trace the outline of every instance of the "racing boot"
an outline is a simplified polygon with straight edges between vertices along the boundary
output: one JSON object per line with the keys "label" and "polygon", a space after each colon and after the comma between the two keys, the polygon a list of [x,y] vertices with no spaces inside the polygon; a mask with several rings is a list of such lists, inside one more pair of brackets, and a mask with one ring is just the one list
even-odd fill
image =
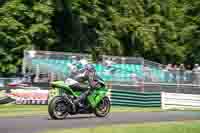
{"label": "racing boot", "polygon": [[84,102],[89,93],[89,90],[88,90],[82,94],[76,99],[74,101],[75,105],[77,105],[82,108],[83,106],[84,108]]}

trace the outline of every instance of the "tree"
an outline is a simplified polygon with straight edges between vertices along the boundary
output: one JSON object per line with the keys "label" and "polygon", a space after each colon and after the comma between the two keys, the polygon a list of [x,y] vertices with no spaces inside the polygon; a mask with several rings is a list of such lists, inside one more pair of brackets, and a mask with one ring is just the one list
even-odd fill
{"label": "tree", "polygon": [[11,0],[4,3],[0,8],[0,41],[1,45],[0,50],[1,51],[0,58],[0,71],[5,75],[12,73],[15,73],[22,63],[23,51],[26,49],[30,49],[34,46],[37,49],[46,50],[52,45],[56,43],[56,37],[51,25],[51,19],[54,10],[53,5],[51,0],[44,1],[44,0],[39,1],[35,0],[34,1],[18,0]]}
{"label": "tree", "polygon": [[9,1],[1,1],[0,6],[0,73],[6,74],[15,73],[22,63],[23,50],[33,48],[43,50],[53,50],[57,51],[91,53],[96,59],[99,54],[102,54],[128,56],[141,56],[147,59],[165,64],[168,63],[184,63],[192,64],[195,62],[200,62],[200,55],[198,51],[200,47],[199,40],[199,29],[200,21],[199,17],[200,2],[193,0],[188,1],[186,0],[129,0],[74,0],[68,1],[70,0],[34,0],[30,1],[24,0],[11,0]]}

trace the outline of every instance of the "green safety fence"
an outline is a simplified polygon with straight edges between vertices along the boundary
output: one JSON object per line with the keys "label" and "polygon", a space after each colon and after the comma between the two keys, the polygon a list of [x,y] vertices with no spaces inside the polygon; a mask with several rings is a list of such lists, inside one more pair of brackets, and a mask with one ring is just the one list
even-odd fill
{"label": "green safety fence", "polygon": [[[111,89],[108,94],[109,97],[111,101],[112,106],[119,106],[136,107],[160,107],[161,105],[161,93],[159,92],[138,92],[134,91],[124,90]],[[49,92],[49,100],[50,100],[56,95],[61,95],[63,93],[62,90],[63,89],[56,88],[52,88]]]}
{"label": "green safety fence", "polygon": [[160,92],[137,92],[133,91],[121,90],[111,89],[110,93],[109,94],[111,101],[112,105],[115,106],[126,106],[143,107],[160,107],[161,105],[161,96]]}

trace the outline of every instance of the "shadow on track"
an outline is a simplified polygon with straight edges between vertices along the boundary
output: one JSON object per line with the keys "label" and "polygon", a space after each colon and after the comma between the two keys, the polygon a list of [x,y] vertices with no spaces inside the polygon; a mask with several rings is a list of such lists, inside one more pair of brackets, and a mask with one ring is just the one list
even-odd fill
{"label": "shadow on track", "polygon": [[[88,119],[99,118],[95,116],[69,116],[64,119],[62,120],[70,120],[83,119]],[[48,120],[50,120],[54,121],[54,119],[51,119],[49,116]],[[55,121],[57,121],[56,119]],[[59,119],[59,121],[60,121],[60,120]]]}

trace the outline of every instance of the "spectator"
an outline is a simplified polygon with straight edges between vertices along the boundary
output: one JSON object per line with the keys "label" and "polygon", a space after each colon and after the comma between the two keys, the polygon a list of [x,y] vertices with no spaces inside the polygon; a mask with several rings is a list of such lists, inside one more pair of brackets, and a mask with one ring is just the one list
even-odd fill
{"label": "spectator", "polygon": [[105,66],[110,67],[115,63],[111,60],[113,59],[110,60],[106,60],[105,62]]}
{"label": "spectator", "polygon": [[152,81],[151,70],[148,66],[144,64],[143,70],[144,74],[144,80],[148,82]]}
{"label": "spectator", "polygon": [[132,80],[134,84],[138,83],[137,74],[133,73],[131,75]]}
{"label": "spectator", "polygon": [[186,69],[188,70],[192,70],[191,65],[187,65]]}
{"label": "spectator", "polygon": [[177,74],[178,68],[176,64],[172,67],[172,71],[171,69],[172,73],[172,80],[175,84],[177,81]]}
{"label": "spectator", "polygon": [[185,68],[184,64],[180,64],[179,70],[180,78],[180,83],[183,84],[184,83],[184,79],[185,73],[184,75],[185,69]]}
{"label": "spectator", "polygon": [[200,66],[198,66],[197,71],[197,84],[200,85]]}
{"label": "spectator", "polygon": [[192,73],[193,77],[192,75],[193,79],[192,77],[193,81],[193,84],[199,84],[199,75],[198,77],[199,69],[199,64],[195,64],[193,70],[192,68]]}
{"label": "spectator", "polygon": [[161,64],[160,63],[158,67],[161,71],[163,69],[163,65]]}
{"label": "spectator", "polygon": [[108,68],[105,70],[106,75],[107,74],[115,74],[113,73],[117,70],[113,67],[113,63],[114,64],[116,63],[111,59],[109,60],[110,59],[105,60],[104,65],[105,66]]}
{"label": "spectator", "polygon": [[172,64],[169,64],[166,66],[168,70],[172,70]]}
{"label": "spectator", "polygon": [[163,69],[163,65],[161,64],[159,64],[158,69],[159,69],[159,73],[160,77],[158,78],[159,82],[162,82],[164,79]]}
{"label": "spectator", "polygon": [[192,83],[192,78],[191,65],[187,65],[185,73],[185,75],[187,83]]}
{"label": "spectator", "polygon": [[168,64],[165,69],[164,72],[165,70],[165,78],[167,82],[170,82],[171,80],[170,81],[171,75],[170,71],[171,73],[172,71],[172,64]]}
{"label": "spectator", "polygon": [[67,63],[67,67],[66,65],[68,72],[68,76],[73,77],[73,75],[75,75],[77,73],[78,69],[75,63],[69,63],[68,65]]}

